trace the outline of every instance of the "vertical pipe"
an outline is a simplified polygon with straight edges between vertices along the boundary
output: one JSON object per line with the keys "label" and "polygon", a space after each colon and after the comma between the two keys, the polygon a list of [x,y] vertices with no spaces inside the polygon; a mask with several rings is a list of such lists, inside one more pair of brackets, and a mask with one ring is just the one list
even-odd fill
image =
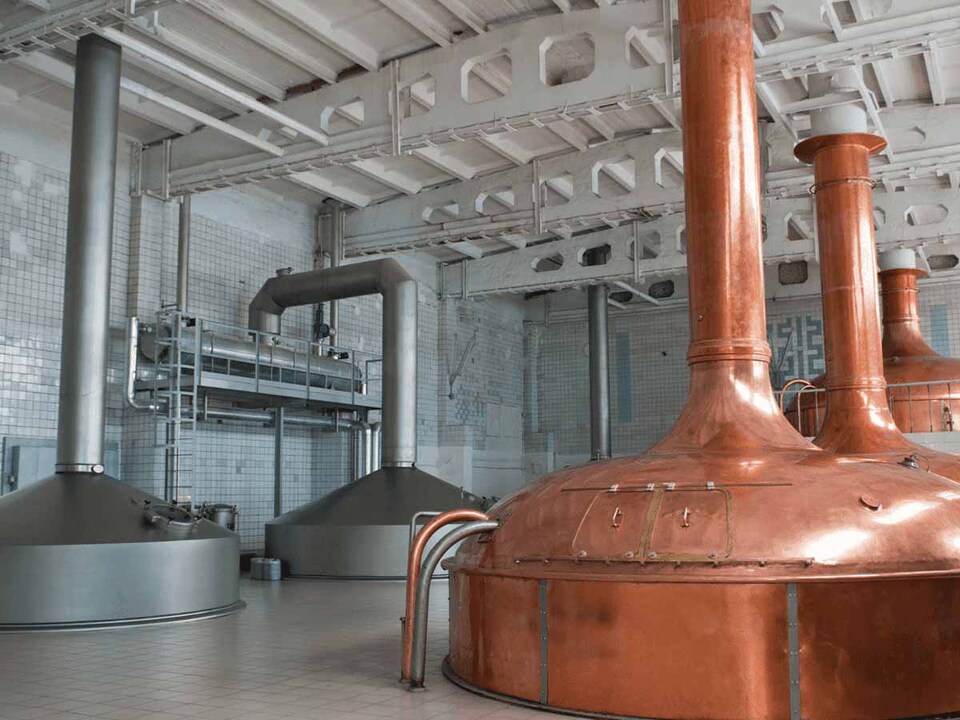
{"label": "vertical pipe", "polygon": [[[383,316],[383,377],[382,420],[384,428],[382,436],[382,457],[385,465],[393,467],[410,467],[415,464],[417,453],[417,361],[418,285],[414,280],[394,284],[384,289]],[[393,362],[386,362],[386,358],[394,358]]]}
{"label": "vertical pipe", "polygon": [[381,422],[375,422],[371,424],[371,473],[379,470],[381,466]]}
{"label": "vertical pipe", "polygon": [[400,60],[396,59],[390,62],[390,77],[391,81],[390,102],[391,127],[392,145],[392,154],[395,156],[400,156],[402,148],[400,107]]}
{"label": "vertical pipe", "polygon": [[186,194],[181,197],[179,213],[177,284],[177,309],[182,313],[188,312],[190,247],[191,229],[191,194]]}
{"label": "vertical pipe", "polygon": [[274,442],[274,517],[278,517],[283,513],[282,508],[283,504],[282,495],[283,459],[284,419],[285,411],[283,407],[277,407],[275,411],[274,420],[274,427],[275,431]]}
{"label": "vertical pipe", "polygon": [[77,44],[65,274],[57,456],[57,472],[102,472],[105,423],[106,373],[109,335],[109,293],[116,170],[121,48],[92,33],[80,39]]}
{"label": "vertical pipe", "polygon": [[358,426],[352,430],[351,437],[352,459],[352,480],[356,481],[365,476],[364,467],[364,433],[362,427]]}
{"label": "vertical pipe", "polygon": [[611,442],[608,343],[608,288],[601,284],[588,287],[589,380],[590,388],[591,456],[592,461],[612,457]]}
{"label": "vertical pipe", "polygon": [[873,206],[868,162],[871,154],[880,150],[886,143],[877,136],[864,133],[845,133],[812,138],[797,147],[797,157],[814,164],[817,234],[820,248],[828,402],[831,408],[836,405],[831,390],[840,389],[878,392],[885,403],[885,383],[882,359],[877,270],[873,229]]}
{"label": "vertical pipe", "polygon": [[[343,253],[343,241],[345,213],[342,207],[338,205],[333,209],[332,222],[332,235],[330,239],[330,268],[336,268],[340,266]],[[340,311],[339,300],[331,300],[329,304],[329,322],[331,329],[331,344],[339,345],[338,333],[340,328]]]}
{"label": "vertical pipe", "polygon": [[373,472],[373,450],[372,446],[373,436],[372,428],[365,422],[361,431],[363,435],[363,473],[365,477]]}

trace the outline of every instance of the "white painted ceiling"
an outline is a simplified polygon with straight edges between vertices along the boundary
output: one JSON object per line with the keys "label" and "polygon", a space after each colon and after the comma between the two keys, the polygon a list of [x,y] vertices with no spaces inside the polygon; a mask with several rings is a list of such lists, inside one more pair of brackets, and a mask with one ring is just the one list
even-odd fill
{"label": "white painted ceiling", "polygon": [[[658,66],[671,56],[669,19],[676,17],[676,0],[609,0],[139,0],[133,8],[138,17],[121,17],[128,3],[117,0],[0,0],[0,95],[6,104],[26,99],[69,111],[75,33],[108,26],[161,55],[159,60],[125,48],[123,74],[141,93],[126,91],[122,103],[121,131],[147,145],[176,136],[209,137],[206,118],[224,121],[247,132],[246,139],[174,144],[174,169],[201,168],[269,157],[263,153],[250,155],[250,138],[264,140],[283,153],[305,138],[278,122],[254,124],[246,97],[287,113],[297,102],[382,69],[398,57],[406,68],[423,60],[429,70],[430,48],[452,47],[482,35],[502,35],[542,18],[615,11],[614,5],[635,8],[638,15],[665,3],[664,25],[643,27],[628,34],[625,50],[630,67]],[[960,102],[960,5],[953,0],[782,0],[778,3],[753,2],[760,111],[786,137],[801,137],[810,125],[806,76],[839,62],[860,65],[864,83],[862,101],[873,107],[880,132],[885,118],[903,109],[943,107]],[[675,90],[668,89],[649,102],[488,134],[392,157],[377,150],[347,162],[294,172],[250,174],[249,180],[288,196],[317,203],[329,198],[362,208],[450,184],[642,134],[674,130],[681,112]],[[489,122],[482,105],[510,92],[517,59],[493,52],[464,67],[464,94],[477,110],[477,122]],[[602,81],[603,67],[592,73],[591,42],[577,36],[547,51],[541,75],[546,86],[590,76],[580,84]],[[331,117],[308,123],[332,139],[353,138],[363,128],[361,107],[345,101]],[[426,112],[437,96],[430,80],[409,84],[409,115]],[[887,135],[895,152],[922,145],[925,128],[899,125]],[[630,170],[612,163],[601,174],[602,183],[618,183]],[[443,260],[464,256],[463,250],[438,247],[425,250]],[[960,181],[960,171],[933,176],[936,188]],[[773,154],[771,168],[789,173],[794,160]],[[170,66],[175,61],[200,72],[199,81]],[[952,143],[960,146],[960,124],[953,129]],[[36,27],[39,44],[23,40]],[[506,247],[492,241],[479,252]],[[560,177],[550,190],[564,187]],[[145,100],[142,87],[155,94]]]}

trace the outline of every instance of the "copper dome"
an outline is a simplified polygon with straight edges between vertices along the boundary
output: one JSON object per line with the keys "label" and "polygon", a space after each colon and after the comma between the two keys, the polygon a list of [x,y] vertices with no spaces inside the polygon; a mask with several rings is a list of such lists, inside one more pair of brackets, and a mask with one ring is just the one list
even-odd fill
{"label": "copper dome", "polygon": [[488,513],[502,524],[496,531],[466,541],[451,564],[451,632],[447,676],[470,689],[533,706],[607,717],[816,719],[912,717],[959,710],[960,698],[960,489],[954,483],[924,470],[842,457],[821,450],[795,433],[778,409],[769,384],[760,235],[759,177],[750,0],[680,1],[680,13],[691,336],[689,402],[668,437],[644,456],[602,461],[552,474],[499,503]]}

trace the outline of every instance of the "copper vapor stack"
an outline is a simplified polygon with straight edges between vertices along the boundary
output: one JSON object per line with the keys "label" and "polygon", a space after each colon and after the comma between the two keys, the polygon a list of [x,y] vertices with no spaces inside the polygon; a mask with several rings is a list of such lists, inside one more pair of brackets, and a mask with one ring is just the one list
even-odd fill
{"label": "copper vapor stack", "polygon": [[451,564],[451,634],[446,676],[469,689],[535,707],[622,717],[760,720],[781,719],[840,720],[922,716],[960,710],[960,506],[956,484],[922,469],[845,458],[821,450],[795,432],[779,411],[769,384],[761,248],[758,151],[750,1],[746,0],[683,0],[679,1],[691,337],[689,402],[668,437],[645,455],[597,462],[549,475],[499,503],[487,513],[501,524],[494,532],[465,541]]}
{"label": "copper vapor stack", "polygon": [[[831,108],[819,111],[812,119],[814,135],[795,147],[796,158],[814,165],[817,233],[820,258],[826,364],[826,374],[819,380],[826,388],[826,414],[815,443],[824,449],[844,455],[856,455],[895,463],[920,462],[950,479],[960,480],[960,457],[916,445],[901,433],[888,404],[888,391],[881,342],[881,330],[869,158],[887,146],[883,138],[866,132],[866,110],[852,106],[841,111]],[[811,93],[826,93],[844,83],[843,75],[811,77]],[[909,323],[910,308],[903,307],[904,293],[888,294],[888,314]],[[813,412],[808,396],[801,395],[800,409],[809,416]],[[892,333],[898,341],[907,333]],[[915,406],[907,401],[908,411]]]}
{"label": "copper vapor stack", "polygon": [[939,355],[924,341],[920,327],[917,281],[927,274],[917,267],[914,250],[890,250],[882,254],[880,278],[883,313],[883,349],[884,371],[889,383],[900,385],[890,390],[890,405],[896,424],[905,432],[934,432],[956,430],[960,421],[960,360]]}

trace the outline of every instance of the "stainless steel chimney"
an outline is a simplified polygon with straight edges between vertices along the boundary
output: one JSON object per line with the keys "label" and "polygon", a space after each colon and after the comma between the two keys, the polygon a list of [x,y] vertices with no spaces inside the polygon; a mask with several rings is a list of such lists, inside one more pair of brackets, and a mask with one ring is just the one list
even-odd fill
{"label": "stainless steel chimney", "polygon": [[118,46],[96,35],[87,35],[77,42],[77,52],[65,279],[56,475],[0,498],[0,629],[17,630],[108,626],[190,618],[226,613],[238,607],[238,536],[207,520],[200,520],[126,483],[103,474],[107,356],[109,336],[109,297],[121,52]]}

